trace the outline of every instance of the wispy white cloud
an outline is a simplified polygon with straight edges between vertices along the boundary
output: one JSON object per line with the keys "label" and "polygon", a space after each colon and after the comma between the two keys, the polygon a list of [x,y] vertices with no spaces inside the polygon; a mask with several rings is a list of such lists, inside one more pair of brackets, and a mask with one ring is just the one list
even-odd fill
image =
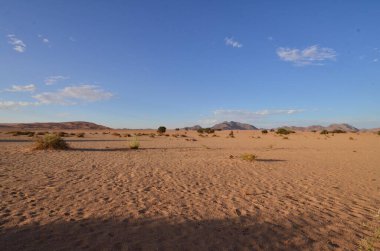
{"label": "wispy white cloud", "polygon": [[24,42],[20,39],[18,39],[14,34],[11,34],[7,35],[8,39],[8,43],[12,45],[14,50],[21,53],[25,51],[26,50],[26,46]]}
{"label": "wispy white cloud", "polygon": [[11,92],[34,92],[36,90],[36,86],[34,84],[30,84],[28,85],[12,85],[12,87],[7,89],[6,90],[6,91]]}
{"label": "wispy white cloud", "polygon": [[313,65],[323,65],[323,62],[329,60],[336,60],[336,53],[334,49],[328,48],[321,48],[317,45],[313,45],[304,49],[290,48],[279,47],[276,52],[280,59],[284,61],[293,63],[293,64],[298,66]]}
{"label": "wispy white cloud", "polygon": [[105,91],[94,85],[81,85],[75,86],[66,87],[63,89],[56,92],[46,92],[32,96],[42,104],[52,104],[71,105],[75,104],[79,101],[86,102],[93,102],[102,100],[106,100],[112,97],[113,94]]}
{"label": "wispy white cloud", "polygon": [[14,101],[0,101],[0,111],[1,109],[5,110],[12,109],[16,109],[21,107],[34,106],[38,105],[38,102],[32,102]]}
{"label": "wispy white cloud", "polygon": [[45,37],[42,35],[38,35],[38,39],[39,37],[43,43],[48,43],[46,44],[50,43],[49,39]]}
{"label": "wispy white cloud", "polygon": [[57,75],[55,76],[50,76],[45,79],[44,82],[47,85],[52,85],[59,81],[69,79],[69,77]]}
{"label": "wispy white cloud", "polygon": [[232,37],[228,38],[230,37],[226,37],[224,40],[226,45],[228,46],[232,46],[234,48],[240,48],[244,46],[240,43],[240,42],[236,40]]}

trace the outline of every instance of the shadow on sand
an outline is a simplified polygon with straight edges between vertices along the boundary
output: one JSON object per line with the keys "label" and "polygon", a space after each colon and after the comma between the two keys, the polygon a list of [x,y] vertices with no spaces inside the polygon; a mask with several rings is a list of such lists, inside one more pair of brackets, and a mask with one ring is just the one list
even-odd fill
{"label": "shadow on sand", "polygon": [[259,223],[255,217],[242,216],[237,218],[217,220],[186,221],[179,223],[173,223],[164,219],[143,219],[137,220],[119,219],[92,219],[74,220],[51,223],[44,225],[29,225],[7,229],[0,229],[0,246],[2,250],[309,250],[316,247],[313,239],[306,236],[302,231],[302,227],[295,228],[287,220],[287,224],[263,222]]}

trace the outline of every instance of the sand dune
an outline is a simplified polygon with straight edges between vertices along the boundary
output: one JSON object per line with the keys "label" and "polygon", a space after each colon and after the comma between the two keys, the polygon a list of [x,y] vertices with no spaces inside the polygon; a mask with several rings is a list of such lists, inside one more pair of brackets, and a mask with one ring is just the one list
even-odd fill
{"label": "sand dune", "polygon": [[[31,140],[27,137],[0,134],[0,246],[2,250],[356,250],[360,241],[370,238],[374,228],[380,226],[377,216],[380,205],[380,137],[371,133],[351,133],[322,136],[316,133],[299,132],[291,135],[286,139],[273,133],[264,136],[258,131],[235,131],[235,138],[227,138],[229,131],[215,132],[219,137],[201,137],[195,132],[189,131],[186,138],[140,136],[140,150],[128,150],[128,138],[86,133],[85,138],[66,138],[73,150],[65,151],[30,151]],[[238,158],[242,153],[255,153],[258,157],[257,161],[249,162]],[[186,141],[193,137],[198,141]]]}

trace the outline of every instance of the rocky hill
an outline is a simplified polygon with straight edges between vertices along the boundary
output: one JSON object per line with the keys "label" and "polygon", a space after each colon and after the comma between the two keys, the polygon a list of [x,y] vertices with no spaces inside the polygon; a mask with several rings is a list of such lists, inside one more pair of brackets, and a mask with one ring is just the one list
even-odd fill
{"label": "rocky hill", "polygon": [[5,130],[102,130],[111,129],[111,128],[101,125],[95,124],[95,123],[80,121],[75,121],[73,122],[57,122],[35,123],[0,123],[0,129]]}
{"label": "rocky hill", "polygon": [[213,126],[212,129],[225,130],[256,130],[259,129],[254,126],[249,124],[237,122],[232,121],[228,122],[226,121],[221,123],[220,123]]}

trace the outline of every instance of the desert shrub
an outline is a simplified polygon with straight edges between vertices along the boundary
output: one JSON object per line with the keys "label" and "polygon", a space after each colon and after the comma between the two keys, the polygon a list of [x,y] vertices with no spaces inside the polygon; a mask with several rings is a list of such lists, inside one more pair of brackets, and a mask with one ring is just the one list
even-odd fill
{"label": "desert shrub", "polygon": [[319,133],[325,135],[330,133],[326,130],[323,130]]}
{"label": "desert shrub", "polygon": [[162,134],[166,132],[166,127],[162,126],[160,126],[157,130],[157,132]]}
{"label": "desert shrub", "polygon": [[240,156],[240,157],[242,160],[251,161],[251,162],[257,159],[257,156],[253,154],[247,153],[245,153]]}
{"label": "desert shrub", "polygon": [[153,138],[157,135],[155,133],[151,133],[149,136],[149,137]]}
{"label": "desert shrub", "polygon": [[121,134],[116,132],[112,133],[113,136],[121,137]]}
{"label": "desert shrub", "polygon": [[132,135],[128,133],[126,133],[125,132],[124,137],[132,137]]}
{"label": "desert shrub", "polygon": [[199,128],[198,130],[197,128],[197,132],[201,134],[204,133],[204,129],[203,128]]}
{"label": "desert shrub", "polygon": [[129,145],[130,147],[130,149],[138,149],[140,145],[139,141],[138,141],[137,137],[134,137],[133,141],[131,141]]}
{"label": "desert shrub", "polygon": [[215,132],[215,130],[211,128],[206,128],[205,127],[204,132],[210,134]]}
{"label": "desert shrub", "polygon": [[311,132],[316,133],[317,131],[316,130],[312,130]]}
{"label": "desert shrub", "polygon": [[292,133],[296,133],[295,132],[284,128],[281,128],[277,129],[276,133],[279,134],[283,135],[287,135]]}
{"label": "desert shrub", "polygon": [[378,130],[377,135],[380,135],[380,131],[379,132]]}
{"label": "desert shrub", "polygon": [[290,139],[287,137],[283,137],[283,139],[288,140],[286,139]]}
{"label": "desert shrub", "polygon": [[169,134],[165,134],[166,138],[167,137],[171,136]]}
{"label": "desert shrub", "polygon": [[85,133],[77,133],[76,136],[80,138],[83,138],[85,135]]}
{"label": "desert shrub", "polygon": [[49,133],[47,132],[37,132],[36,135],[41,136]]}
{"label": "desert shrub", "polygon": [[267,134],[268,132],[268,130],[262,130],[262,132],[261,130],[262,134]]}
{"label": "desert shrub", "polygon": [[336,130],[331,131],[331,133],[346,133],[346,131],[338,129],[334,129]]}
{"label": "desert shrub", "polygon": [[69,149],[69,146],[59,135],[55,134],[47,134],[42,137],[38,137],[36,141],[34,149],[39,150],[46,150],[50,149],[55,150],[62,150]]}
{"label": "desert shrub", "polygon": [[68,133],[64,132],[58,132],[54,134],[58,135],[60,137],[69,137],[70,135]]}
{"label": "desert shrub", "polygon": [[270,129],[270,132],[274,132],[275,130],[274,129]]}
{"label": "desert shrub", "polygon": [[35,134],[35,132],[27,131],[13,131],[5,133],[8,134],[12,134],[14,136],[26,136],[33,137]]}
{"label": "desert shrub", "polygon": [[179,128],[175,128],[176,132],[177,131],[181,130]]}
{"label": "desert shrub", "polygon": [[234,133],[235,132],[231,131],[230,130],[229,137],[234,138],[235,136],[234,137]]}

